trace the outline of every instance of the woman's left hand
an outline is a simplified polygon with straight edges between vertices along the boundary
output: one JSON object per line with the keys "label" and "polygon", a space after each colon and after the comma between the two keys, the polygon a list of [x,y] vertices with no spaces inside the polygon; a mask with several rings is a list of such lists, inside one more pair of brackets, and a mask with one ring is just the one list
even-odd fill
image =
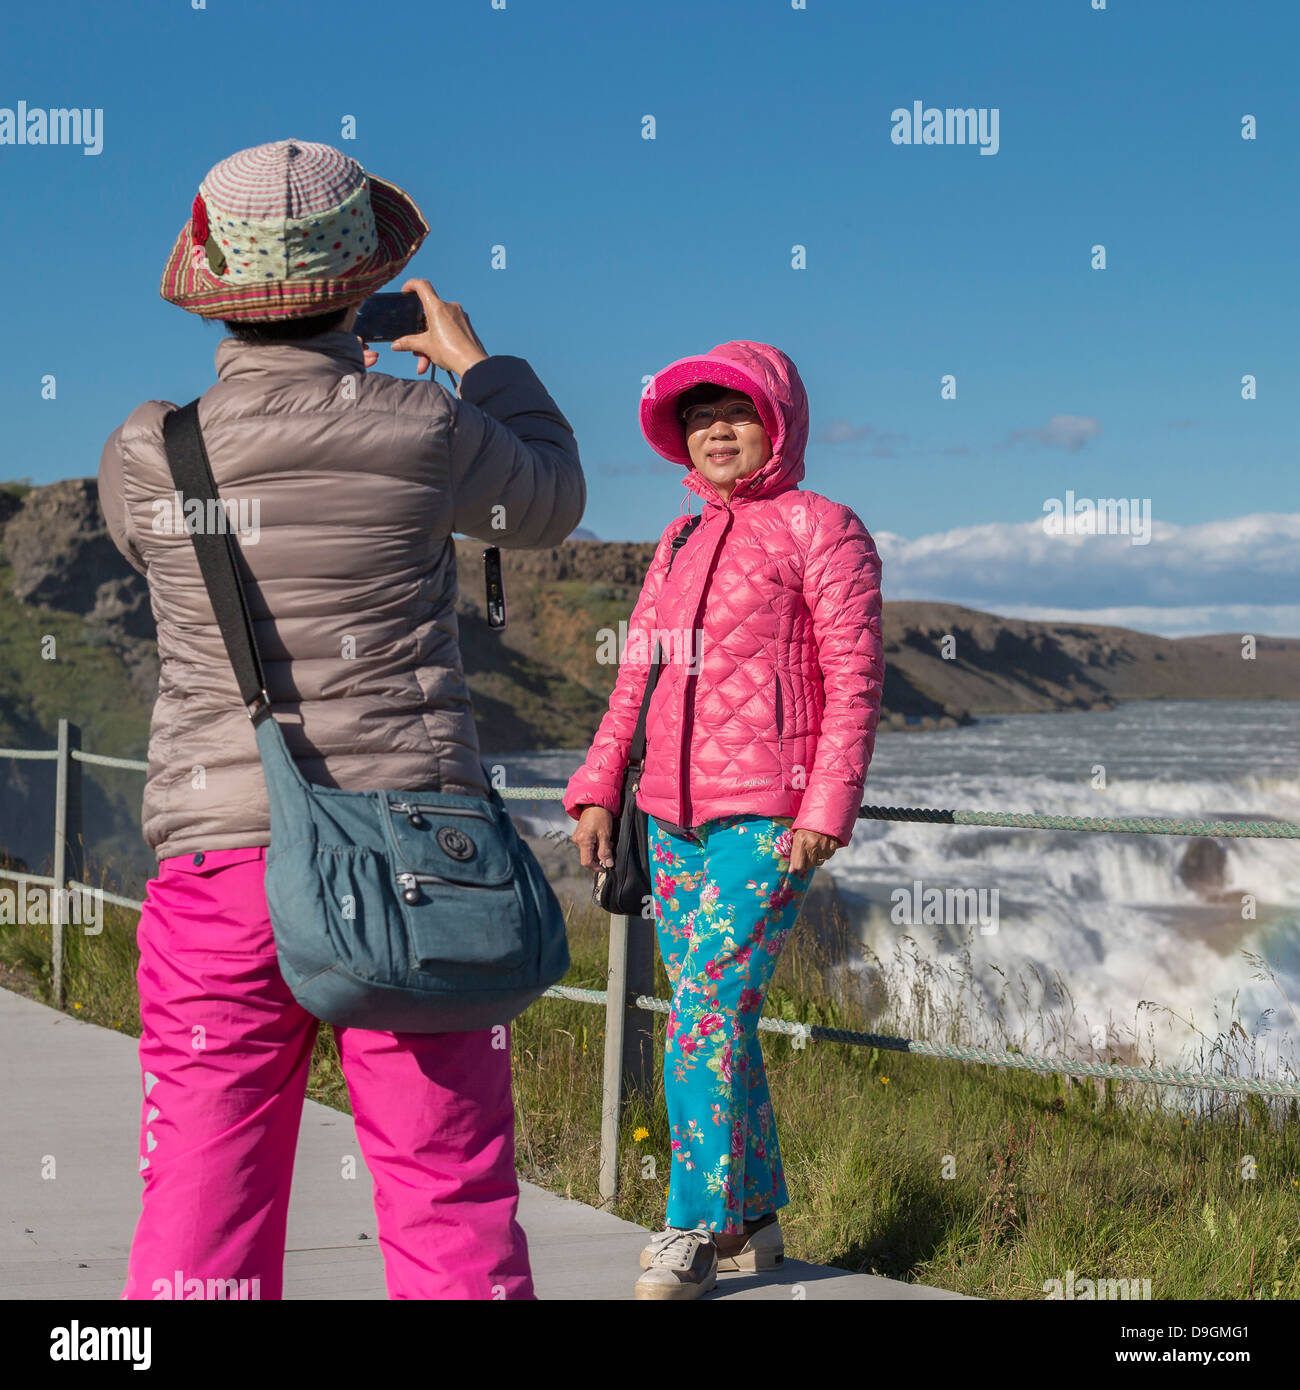
{"label": "woman's left hand", "polygon": [[789,861],[791,873],[800,873],[807,867],[817,867],[826,862],[840,846],[839,842],[835,837],[804,829],[795,830]]}

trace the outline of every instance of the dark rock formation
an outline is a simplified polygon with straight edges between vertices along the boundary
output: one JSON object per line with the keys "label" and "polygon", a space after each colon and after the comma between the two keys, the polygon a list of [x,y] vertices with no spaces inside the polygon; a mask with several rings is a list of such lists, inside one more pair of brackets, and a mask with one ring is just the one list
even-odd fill
{"label": "dark rock formation", "polygon": [[99,505],[95,479],[71,479],[32,489],[4,528],[5,551],[13,570],[13,593],[21,602],[86,616],[93,622],[105,622],[126,636],[152,638],[155,632],[145,579],[127,564],[110,539]]}
{"label": "dark rock formation", "polygon": [[156,632],[146,580],[127,563],[110,539],[99,504],[96,479],[71,479],[31,489],[22,500],[0,490],[0,519],[5,516],[6,498],[15,502],[3,531],[5,555],[12,569],[12,593],[23,604],[82,615],[88,622],[88,640],[107,641],[119,652],[142,699],[153,700],[160,671],[155,646]]}
{"label": "dark rock formation", "polygon": [[20,492],[0,488],[0,527],[4,527],[11,518],[15,514],[22,508],[23,496]]}
{"label": "dark rock formation", "polygon": [[1226,877],[1227,851],[1219,841],[1208,838],[1199,838],[1191,841],[1184,852],[1177,871],[1180,878],[1186,886],[1203,897],[1214,899],[1222,892]]}

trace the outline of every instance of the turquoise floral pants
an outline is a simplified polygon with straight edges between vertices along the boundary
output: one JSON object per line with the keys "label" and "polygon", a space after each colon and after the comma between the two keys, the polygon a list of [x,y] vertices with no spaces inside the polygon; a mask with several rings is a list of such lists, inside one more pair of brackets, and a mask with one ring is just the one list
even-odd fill
{"label": "turquoise floral pants", "polygon": [[667,1223],[678,1228],[705,1228],[721,1233],[740,1231],[743,1223],[787,1205],[788,1201],[757,1026],[770,981],[814,871],[789,872],[793,819],[737,815],[706,822],[687,837],[664,828],[654,817],[649,817],[649,847],[659,945],[673,994],[667,1026],[665,1084],[672,1150]]}

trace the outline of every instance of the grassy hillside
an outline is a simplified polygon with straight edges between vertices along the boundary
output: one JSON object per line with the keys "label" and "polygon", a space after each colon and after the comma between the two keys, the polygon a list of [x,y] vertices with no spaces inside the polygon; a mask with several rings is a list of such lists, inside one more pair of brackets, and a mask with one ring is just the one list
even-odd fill
{"label": "grassy hillside", "polygon": [[493,752],[584,746],[602,717],[617,668],[597,666],[592,659],[593,634],[604,626],[617,630],[618,621],[626,619],[630,604],[623,591],[613,586],[570,580],[520,582],[509,590],[508,626],[500,632],[489,627],[479,606],[462,601],[459,616],[462,653],[482,749]]}
{"label": "grassy hillside", "polygon": [[147,745],[149,704],[132,690],[129,677],[107,634],[88,625],[82,617],[26,606],[11,596],[11,569],[0,563],[0,697],[0,727],[9,746],[9,732],[33,727],[53,732],[61,716],[81,725],[86,747],[126,757],[144,757]]}
{"label": "grassy hillside", "polygon": [[[0,747],[51,748],[56,744],[60,716],[80,725],[85,750],[133,758],[146,757],[150,706],[132,684],[127,668],[106,634],[78,616],[28,607],[11,596],[9,566],[0,565]],[[139,836],[139,814],[143,774],[84,766],[83,771],[83,818],[92,858],[130,872],[150,867],[154,862]],[[0,798],[0,846],[38,872],[43,869],[53,840],[54,772],[51,762],[4,761],[4,796]]]}

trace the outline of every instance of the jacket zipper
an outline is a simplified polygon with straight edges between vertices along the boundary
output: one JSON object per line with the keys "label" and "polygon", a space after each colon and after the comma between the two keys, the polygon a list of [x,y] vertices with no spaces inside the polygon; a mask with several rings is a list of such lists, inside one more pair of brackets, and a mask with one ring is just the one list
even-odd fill
{"label": "jacket zipper", "polygon": [[775,713],[778,741],[778,752],[780,757],[783,747],[783,708],[779,661],[774,671],[775,691]]}
{"label": "jacket zipper", "polygon": [[[689,748],[695,692],[694,684],[688,672],[684,678],[685,693],[683,700],[682,737],[680,752],[679,801],[677,822],[681,827],[689,828],[688,810],[690,806],[689,785]],[[696,601],[692,618],[692,642],[707,591],[707,576],[714,570],[712,558],[706,573],[706,583]],[[728,500],[725,505],[727,519],[714,552],[714,560],[726,539],[734,514]]]}

